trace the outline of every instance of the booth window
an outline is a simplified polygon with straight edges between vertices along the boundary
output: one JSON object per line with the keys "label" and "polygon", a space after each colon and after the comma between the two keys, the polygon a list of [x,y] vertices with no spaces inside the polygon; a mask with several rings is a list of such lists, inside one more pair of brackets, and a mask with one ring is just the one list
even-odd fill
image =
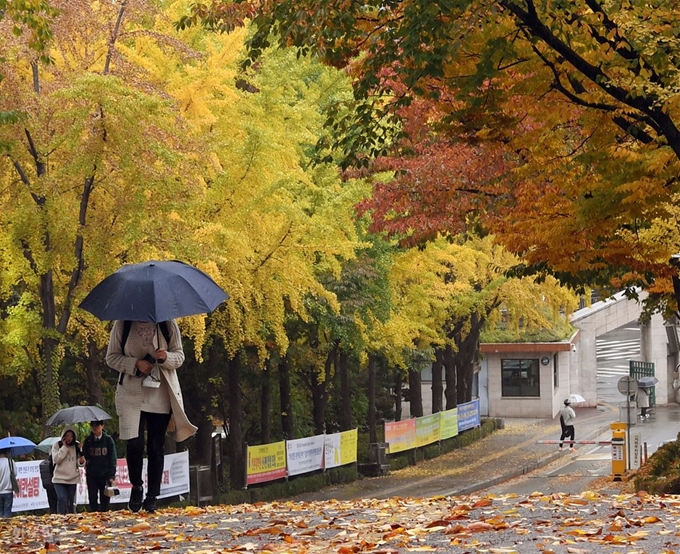
{"label": "booth window", "polygon": [[502,379],[502,397],[540,397],[540,366],[539,359],[501,359]]}

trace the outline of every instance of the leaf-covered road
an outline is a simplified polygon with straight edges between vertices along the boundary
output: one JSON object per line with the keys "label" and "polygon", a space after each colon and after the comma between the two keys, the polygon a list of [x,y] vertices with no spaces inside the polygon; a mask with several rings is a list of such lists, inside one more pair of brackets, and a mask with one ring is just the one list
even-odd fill
{"label": "leaf-covered road", "polygon": [[402,499],[311,502],[284,502],[247,505],[161,510],[154,515],[133,514],[126,510],[101,514],[86,513],[66,516],[20,516],[0,521],[0,551],[10,553],[68,552],[131,553],[164,551],[188,554],[211,554],[241,552],[259,552],[307,554],[316,552],[394,554],[412,552],[458,553],[585,553],[589,552],[668,553],[680,551],[680,498],[627,494],[608,496],[591,491],[576,495],[564,494],[496,497],[476,496],[423,499]]}

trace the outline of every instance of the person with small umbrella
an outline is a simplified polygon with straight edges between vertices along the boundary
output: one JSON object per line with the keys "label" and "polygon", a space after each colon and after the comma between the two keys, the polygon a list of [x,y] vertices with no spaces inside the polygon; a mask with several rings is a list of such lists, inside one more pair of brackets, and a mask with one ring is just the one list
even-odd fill
{"label": "person with small umbrella", "polygon": [[637,405],[640,410],[640,419],[646,419],[651,416],[646,412],[649,408],[650,404],[648,389],[645,387],[638,385],[636,397]]}
{"label": "person with small umbrella", "polygon": [[[142,507],[150,513],[156,510],[163,472],[165,435],[171,420],[179,443],[194,435],[197,429],[189,420],[184,410],[182,394],[176,370],[181,366],[185,359],[179,327],[174,320],[160,323],[141,321],[118,321],[114,323],[111,333],[106,358],[107,365],[120,372],[115,398],[116,408],[119,418],[119,428],[120,438],[127,441],[126,455],[129,477],[132,487],[128,506],[131,511],[138,512]],[[143,480],[142,476],[145,429],[148,464],[147,493],[143,501]]]}
{"label": "person with small umbrella", "polygon": [[560,418],[562,430],[560,438],[559,450],[563,451],[563,441],[568,438],[572,441],[570,444],[570,450],[575,453],[575,447],[573,442],[575,439],[575,431],[574,422],[576,415],[571,405],[570,398],[564,400],[564,405],[560,412]]}
{"label": "person with small umbrella", "polygon": [[77,440],[75,430],[70,426],[66,426],[61,435],[61,440],[53,444],[52,451],[52,457],[54,465],[52,480],[57,496],[57,512],[60,514],[75,513],[75,499],[77,486],[80,481],[80,468],[85,466],[85,459],[80,449],[80,445]]}

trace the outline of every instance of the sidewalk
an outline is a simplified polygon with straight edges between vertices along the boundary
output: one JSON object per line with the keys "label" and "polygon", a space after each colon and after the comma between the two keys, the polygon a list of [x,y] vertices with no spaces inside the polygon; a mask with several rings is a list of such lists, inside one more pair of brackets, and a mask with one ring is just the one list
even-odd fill
{"label": "sidewalk", "polygon": [[[317,492],[296,496],[294,500],[306,501],[335,499],[340,500],[349,500],[361,498],[423,497],[463,495],[487,488],[538,469],[560,458],[578,455],[578,451],[590,445],[576,445],[577,453],[559,452],[557,444],[539,444],[538,440],[558,440],[561,432],[559,420],[506,418],[504,428],[469,446],[381,477],[365,478],[356,482],[327,488]],[[650,456],[664,441],[675,439],[680,427],[680,404],[670,404],[653,408],[651,417],[633,427],[643,431],[643,441],[648,443]],[[611,440],[610,423],[619,420],[619,407],[606,405],[595,408],[576,408],[576,440]]]}

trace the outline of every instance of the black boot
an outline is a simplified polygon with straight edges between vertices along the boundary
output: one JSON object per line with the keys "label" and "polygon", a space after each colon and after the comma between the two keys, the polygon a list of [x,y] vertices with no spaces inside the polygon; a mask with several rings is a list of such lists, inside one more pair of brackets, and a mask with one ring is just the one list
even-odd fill
{"label": "black boot", "polygon": [[156,504],[156,497],[151,496],[147,496],[143,502],[143,506],[146,512],[150,513],[154,513],[155,512],[157,507]]}
{"label": "black boot", "polygon": [[143,487],[135,487],[133,486],[130,497],[128,505],[129,509],[133,512],[139,512],[142,506],[143,492]]}

